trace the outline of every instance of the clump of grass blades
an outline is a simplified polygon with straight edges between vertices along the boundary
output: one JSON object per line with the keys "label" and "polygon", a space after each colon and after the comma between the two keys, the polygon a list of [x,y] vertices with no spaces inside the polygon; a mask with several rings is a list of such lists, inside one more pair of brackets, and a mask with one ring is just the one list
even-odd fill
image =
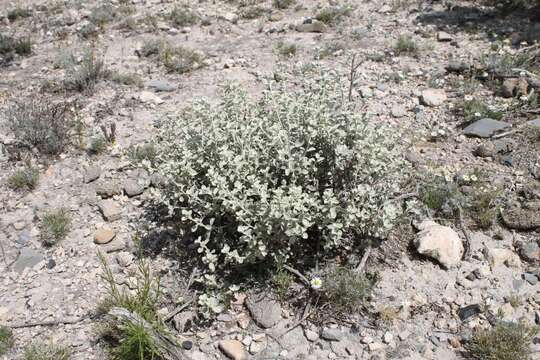
{"label": "clump of grass blades", "polygon": [[37,185],[39,178],[39,173],[38,169],[29,166],[22,169],[17,170],[8,178],[7,182],[9,187],[15,190],[26,190],[30,191],[35,189]]}
{"label": "clump of grass blades", "polygon": [[343,5],[339,6],[335,6],[329,7],[323,9],[316,15],[316,19],[326,24],[330,25],[335,24],[341,21],[345,17],[350,16],[353,9],[350,5]]}
{"label": "clump of grass blades", "polygon": [[295,55],[296,55],[298,49],[298,45],[291,43],[281,41],[277,43],[275,47],[276,51],[280,56],[285,57],[291,57]]}
{"label": "clump of grass blades", "polygon": [[481,330],[474,335],[468,347],[469,354],[472,358],[480,360],[526,360],[530,359],[531,353],[530,344],[532,340],[539,332],[539,327],[535,326],[530,326],[520,323],[500,322],[492,328],[488,330]]}
{"label": "clump of grass blades", "polygon": [[70,230],[72,221],[70,215],[66,209],[60,208],[62,209],[53,210],[45,214],[42,220],[40,227],[40,236],[42,243],[46,246],[50,246],[54,245],[66,237]]}
{"label": "clump of grass blades", "polygon": [[0,356],[1,356],[7,353],[11,348],[14,344],[13,334],[12,333],[11,329],[5,326],[0,326]]}
{"label": "clump of grass blades", "polygon": [[404,35],[400,35],[394,47],[394,52],[398,55],[406,54],[409,55],[417,55],[419,50],[418,46],[414,40],[411,36]]}
{"label": "clump of grass blades", "polygon": [[[165,332],[165,327],[157,312],[158,305],[161,297],[160,279],[153,276],[149,265],[144,259],[140,261],[135,281],[132,287],[135,291],[128,291],[117,286],[115,278],[103,254],[98,253],[103,269],[102,277],[107,288],[107,296],[99,305],[99,313],[106,314],[113,308],[122,308],[138,316],[149,324],[158,332]],[[143,360],[160,358],[160,351],[153,338],[144,324],[131,322],[122,323],[112,318],[107,318],[102,328],[101,335],[110,346],[110,351],[115,359],[123,360],[134,359]]]}
{"label": "clump of grass blades", "polygon": [[61,345],[40,343],[34,343],[26,347],[23,356],[23,360],[69,360],[71,357],[71,351],[66,347]]}
{"label": "clump of grass blades", "polygon": [[79,65],[74,65],[66,69],[66,77],[64,82],[66,89],[81,92],[92,92],[99,81],[108,77],[109,73],[105,66],[103,58],[97,55],[93,50],[90,50],[85,53],[81,62]]}
{"label": "clump of grass blades", "polygon": [[365,276],[356,272],[352,269],[346,267],[338,266],[329,271],[329,273],[324,277],[323,288],[323,296],[330,305],[332,309],[342,314],[354,312],[360,310],[367,300],[374,281]]}

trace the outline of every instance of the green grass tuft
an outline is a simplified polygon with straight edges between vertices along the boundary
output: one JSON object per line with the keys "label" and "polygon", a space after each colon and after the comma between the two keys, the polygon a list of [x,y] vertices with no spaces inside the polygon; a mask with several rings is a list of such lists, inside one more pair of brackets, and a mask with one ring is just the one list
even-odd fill
{"label": "green grass tuft", "polygon": [[474,335],[468,347],[469,353],[472,358],[480,360],[527,360],[531,358],[530,342],[539,332],[539,328],[535,326],[529,326],[524,324],[518,323],[501,322],[489,330],[481,330]]}
{"label": "green grass tuft", "polygon": [[61,209],[53,210],[45,214],[41,222],[40,227],[40,238],[42,242],[45,246],[50,246],[54,245],[65,238],[69,232],[71,227],[72,220],[67,210],[62,208]]}
{"label": "green grass tuft", "polygon": [[0,356],[1,356],[7,353],[11,348],[14,344],[13,334],[11,329],[5,326],[0,325]]}
{"label": "green grass tuft", "polygon": [[60,345],[40,343],[33,343],[25,348],[23,356],[23,360],[69,360],[71,357],[71,351],[67,347]]}
{"label": "green grass tuft", "polygon": [[39,173],[38,169],[29,166],[25,168],[17,170],[8,178],[7,182],[9,187],[15,190],[25,190],[30,191],[35,189],[38,183],[39,179]]}

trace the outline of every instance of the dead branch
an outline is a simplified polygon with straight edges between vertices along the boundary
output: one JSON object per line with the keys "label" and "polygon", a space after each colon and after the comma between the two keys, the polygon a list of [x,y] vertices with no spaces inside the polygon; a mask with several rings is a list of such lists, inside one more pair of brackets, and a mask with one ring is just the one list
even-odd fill
{"label": "dead branch", "polygon": [[469,234],[465,226],[463,218],[462,208],[459,206],[457,212],[458,210],[458,216],[460,228],[464,235],[466,240],[464,244],[464,251],[462,259],[467,260],[470,254],[470,249],[471,239]]}
{"label": "dead branch", "polygon": [[362,273],[364,268],[371,253],[372,248],[370,247],[372,246],[367,246],[365,251],[363,255],[359,264],[355,270],[356,273]]}
{"label": "dead branch", "polygon": [[10,328],[14,329],[27,328],[41,326],[53,326],[65,324],[74,324],[82,321],[86,319],[88,317],[79,317],[77,318],[66,318],[47,321],[43,321],[31,322],[24,323],[11,325]]}
{"label": "dead branch", "polygon": [[284,265],[284,269],[285,269],[290,272],[297,276],[306,286],[310,287],[310,281],[302,274],[298,271],[291,267],[287,265]]}

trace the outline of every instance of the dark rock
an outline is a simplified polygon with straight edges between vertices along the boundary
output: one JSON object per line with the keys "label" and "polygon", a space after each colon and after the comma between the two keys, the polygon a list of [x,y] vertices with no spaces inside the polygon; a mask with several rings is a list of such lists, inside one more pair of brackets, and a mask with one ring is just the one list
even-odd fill
{"label": "dark rock", "polygon": [[246,299],[246,305],[252,316],[255,322],[260,326],[264,328],[270,328],[277,324],[281,318],[281,307],[279,303],[274,299],[258,294],[250,296]]}
{"label": "dark rock", "polygon": [[535,314],[535,323],[538,325],[540,325],[540,311],[536,311]]}
{"label": "dark rock", "polygon": [[532,209],[527,209],[523,208],[513,207],[502,212],[502,217],[503,221],[509,228],[519,230],[533,230],[540,227],[540,211],[534,208]]}
{"label": "dark rock", "polygon": [[458,311],[458,315],[461,320],[464,321],[469,318],[473,316],[481,313],[481,308],[479,304],[473,304],[460,308]]}
{"label": "dark rock", "polygon": [[500,160],[500,163],[505,166],[512,167],[513,165],[513,158],[511,155],[507,154],[507,155],[502,156]]}
{"label": "dark rock", "polygon": [[527,281],[529,284],[534,286],[535,285],[540,281],[538,279],[534,274],[530,273],[524,273],[522,276],[523,280]]}
{"label": "dark rock", "polygon": [[513,151],[517,146],[516,142],[512,139],[506,138],[508,139],[500,139],[493,141],[493,144],[495,148],[496,153],[504,153],[502,154],[508,153]]}
{"label": "dark rock", "polygon": [[344,335],[342,331],[338,328],[324,328],[321,333],[321,338],[322,338],[329,341],[339,341],[342,339]]}
{"label": "dark rock", "polygon": [[510,98],[514,96],[519,82],[517,78],[509,78],[504,81],[501,87],[501,95],[506,98]]}
{"label": "dark rock", "polygon": [[446,70],[451,73],[463,73],[468,71],[472,68],[471,67],[470,65],[464,62],[451,62],[446,66]]}
{"label": "dark rock", "polygon": [[193,346],[193,345],[192,341],[186,340],[182,342],[182,348],[186,350],[191,350]]}
{"label": "dark rock", "polygon": [[496,153],[496,149],[494,144],[490,142],[484,144],[480,144],[474,151],[473,154],[479,157],[493,157]]}
{"label": "dark rock", "polygon": [[484,118],[473,123],[466,127],[463,131],[465,135],[486,138],[490,137],[497,132],[512,125],[508,124],[508,123],[488,118]]}
{"label": "dark rock", "polygon": [[12,268],[15,272],[21,273],[25,268],[29,267],[31,268],[39,263],[43,260],[43,256],[34,250],[25,246],[21,250],[17,260],[13,263]]}
{"label": "dark rock", "polygon": [[56,265],[56,263],[54,259],[50,258],[47,263],[47,268],[50,269],[54,268]]}

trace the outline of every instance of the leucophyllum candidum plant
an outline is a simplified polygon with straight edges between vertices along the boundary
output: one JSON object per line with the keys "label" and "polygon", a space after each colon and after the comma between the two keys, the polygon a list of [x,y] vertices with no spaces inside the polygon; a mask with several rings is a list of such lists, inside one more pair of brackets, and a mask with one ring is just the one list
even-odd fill
{"label": "leucophyllum candidum plant", "polygon": [[175,115],[165,119],[160,126],[156,140],[157,158],[155,170],[162,176],[166,185],[155,192],[156,200],[168,207],[169,213],[181,228],[181,236],[193,239],[196,245],[198,258],[204,269],[204,278],[207,285],[222,286],[225,274],[230,274],[241,265],[263,263],[291,263],[301,256],[314,256],[346,251],[368,239],[385,237],[392,228],[400,212],[399,204],[392,200],[396,195],[409,170],[403,158],[396,132],[374,121],[369,121],[364,114],[355,110],[345,95],[347,89],[337,74],[321,69],[302,74],[299,82],[282,81],[269,83],[261,96],[254,100],[242,89],[236,86],[224,86],[217,103],[197,100]]}

